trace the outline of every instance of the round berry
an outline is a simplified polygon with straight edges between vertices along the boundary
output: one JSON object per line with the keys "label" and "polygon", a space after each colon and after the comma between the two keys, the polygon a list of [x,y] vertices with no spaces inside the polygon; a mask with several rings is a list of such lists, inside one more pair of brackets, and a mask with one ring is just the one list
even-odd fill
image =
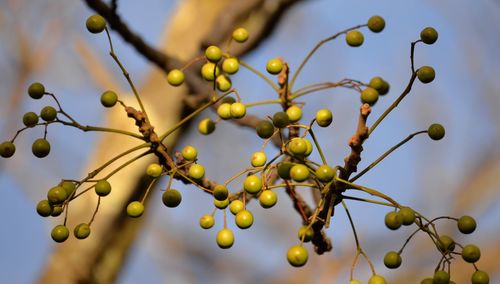
{"label": "round berry", "polygon": [[181,203],[182,199],[181,193],[178,190],[174,189],[167,189],[162,195],[162,201],[166,207],[172,208],[176,207]]}
{"label": "round berry", "polygon": [[218,62],[222,57],[222,52],[220,48],[216,46],[213,45],[206,48],[205,53],[206,58],[210,61],[213,62]]}
{"label": "round berry", "polygon": [[304,138],[296,137],[290,140],[288,144],[288,150],[295,156],[301,156],[305,154],[307,150],[307,144]]}
{"label": "round berry", "polygon": [[230,105],[230,112],[232,117],[237,119],[242,118],[246,115],[246,108],[244,104],[237,102]]}
{"label": "round berry", "polygon": [[369,86],[375,89],[380,94],[378,95],[383,95],[387,94],[390,88],[390,87],[389,83],[382,78],[378,76],[376,76],[371,79],[369,83]]}
{"label": "round berry", "polygon": [[322,109],[318,110],[315,117],[317,124],[321,127],[325,127],[329,126],[332,122],[333,118],[333,115],[331,111],[327,109]]}
{"label": "round berry", "polygon": [[347,44],[352,47],[357,47],[361,46],[364,41],[364,37],[362,33],[360,31],[356,30],[353,30],[348,32],[347,31],[345,39]]}
{"label": "round berry", "polygon": [[421,41],[427,44],[432,44],[436,42],[438,38],[438,33],[434,28],[430,27],[426,27],[421,31],[420,36]]}
{"label": "round berry", "polygon": [[270,121],[266,120],[262,120],[257,124],[256,129],[256,131],[259,137],[263,139],[265,139],[269,138],[273,135],[274,131],[274,127],[272,123]]}
{"label": "round berry", "polygon": [[408,207],[402,207],[399,211],[400,216],[401,214],[402,220],[402,224],[406,226],[408,226],[414,223],[416,217],[415,212],[414,210]]}
{"label": "round berry", "polygon": [[216,86],[219,91],[224,92],[229,91],[232,85],[231,79],[227,76],[223,74],[216,77]]}
{"label": "round berry", "polygon": [[206,214],[201,217],[199,221],[200,227],[204,229],[209,229],[213,227],[214,223],[215,223],[214,218],[211,214]]}
{"label": "round berry", "polygon": [[54,205],[61,204],[66,200],[68,196],[67,196],[66,192],[63,187],[59,186],[55,186],[48,191],[47,196],[47,200],[48,200],[50,204]]}
{"label": "round berry", "polygon": [[234,215],[236,215],[236,214],[244,209],[244,204],[241,200],[237,199],[232,201],[231,201],[229,205],[230,212]]}
{"label": "round berry", "polygon": [[294,181],[301,182],[307,180],[309,176],[309,170],[306,165],[300,164],[295,164],[290,170],[290,176]]}
{"label": "round berry", "polygon": [[46,106],[41,110],[40,115],[40,117],[45,121],[49,122],[55,120],[57,113],[56,109],[51,106]]}
{"label": "round berry", "polygon": [[248,40],[249,35],[248,31],[244,28],[242,28],[240,27],[233,31],[232,36],[233,40],[234,40],[237,42],[242,43]]}
{"label": "round berry", "polygon": [[291,168],[296,164],[289,162],[282,162],[277,165],[277,169],[279,177],[283,179],[290,179],[290,172]]}
{"label": "round berry", "polygon": [[32,112],[28,112],[24,114],[22,120],[23,120],[23,124],[27,127],[33,127],[37,125],[39,120],[38,116],[36,113]]}
{"label": "round berry", "polygon": [[179,86],[183,83],[185,79],[185,75],[184,74],[181,70],[177,69],[172,69],[167,75],[167,81],[170,85],[175,86]]}
{"label": "round berry", "polygon": [[387,213],[385,217],[385,223],[386,227],[392,230],[396,230],[400,228],[402,224],[402,216],[397,212],[392,211],[388,213]]}
{"label": "round berry", "polygon": [[274,75],[278,74],[282,71],[283,67],[283,63],[281,59],[277,58],[269,59],[266,65],[266,69],[269,73]]}
{"label": "round berry", "polygon": [[229,96],[225,96],[222,100],[222,103],[225,103],[232,104],[236,102],[236,99],[233,97]]}
{"label": "round berry", "polygon": [[108,90],[104,92],[103,92],[100,99],[102,105],[107,108],[113,107],[116,104],[118,100],[118,96],[117,95],[114,91]]}
{"label": "round berry", "polygon": [[237,226],[241,229],[246,229],[250,227],[253,223],[253,216],[251,212],[247,210],[243,210],[236,214],[235,218],[235,222]]}
{"label": "round berry", "polygon": [[229,58],[224,59],[222,65],[222,70],[226,73],[231,75],[237,73],[239,70],[239,62],[237,58],[231,57]]}
{"label": "round berry", "polygon": [[259,177],[255,175],[248,175],[244,181],[244,190],[251,194],[255,194],[259,192],[262,188],[262,179]]}
{"label": "round berry", "polygon": [[267,158],[264,152],[254,152],[251,159],[251,165],[254,167],[260,167],[265,165],[267,161]]}
{"label": "round berry", "polygon": [[31,98],[35,99],[39,99],[44,96],[45,91],[45,89],[44,85],[38,82],[34,82],[36,83],[32,83],[28,88],[28,93]]}
{"label": "round berry", "polygon": [[371,276],[368,282],[368,284],[387,284],[387,282],[384,277],[383,277],[379,275],[374,275],[372,276]]}
{"label": "round berry", "polygon": [[128,216],[135,218],[137,218],[143,215],[144,211],[144,206],[141,202],[137,201],[133,201],[128,204],[126,210]]}
{"label": "round berry", "polygon": [[65,241],[66,241],[69,236],[69,231],[67,227],[63,225],[57,225],[52,229],[51,234],[52,239],[56,242],[61,243]]}
{"label": "round berry", "polygon": [[0,156],[2,156],[4,158],[9,158],[13,156],[16,150],[15,144],[9,141],[5,141],[0,144]]}
{"label": "round berry", "polygon": [[436,284],[448,284],[450,280],[450,276],[446,271],[442,270],[439,270],[435,272],[433,278],[433,283]]}
{"label": "round berry", "polygon": [[310,155],[312,152],[313,148],[312,144],[309,140],[304,138],[305,142],[306,142],[307,148],[306,153],[305,151],[304,156],[306,156],[306,157]]}
{"label": "round berry", "polygon": [[433,279],[431,278],[427,278],[423,279],[420,283],[421,284],[433,284]]}
{"label": "round berry", "polygon": [[472,275],[471,280],[472,284],[489,284],[489,275],[485,272],[480,270],[476,270]]}
{"label": "round berry", "polygon": [[106,22],[104,18],[101,16],[97,14],[96,14],[87,18],[86,23],[86,27],[88,31],[94,34],[100,33],[104,30],[106,26]]}
{"label": "round berry", "polygon": [[208,135],[212,133],[215,129],[215,122],[209,118],[205,118],[207,119],[204,119],[199,123],[198,128],[199,132],[204,135]]}
{"label": "round berry", "polygon": [[156,163],[152,163],[147,167],[146,172],[146,174],[151,177],[153,178],[157,178],[161,176],[163,169],[161,165]]}
{"label": "round berry", "polygon": [[375,89],[371,87],[368,87],[362,91],[361,94],[361,102],[365,104],[365,103],[370,105],[371,106],[372,106],[377,102],[379,95],[378,91]]}
{"label": "round berry", "polygon": [[222,184],[218,184],[214,187],[213,191],[213,195],[215,199],[219,201],[223,201],[227,199],[229,194],[228,188],[224,185]]}
{"label": "round berry", "polygon": [[228,207],[229,203],[229,199],[227,197],[226,199],[221,201],[216,199],[214,199],[214,206],[217,208],[222,210]]}
{"label": "round berry", "polygon": [[46,139],[40,138],[36,140],[35,140],[32,145],[32,152],[36,157],[41,158],[46,157],[50,152],[50,144]]}
{"label": "round berry", "polygon": [[76,185],[73,182],[69,181],[64,181],[59,185],[64,188],[68,197],[71,197],[76,189]]}
{"label": "round berry", "polygon": [[273,120],[273,125],[277,128],[282,128],[286,127],[290,123],[288,115],[284,112],[276,112],[273,116],[272,122]]}
{"label": "round berry", "polygon": [[52,207],[49,202],[48,200],[40,200],[37,205],[36,210],[39,215],[43,217],[47,217],[51,215],[52,213]]}
{"label": "round berry", "polygon": [[223,249],[227,249],[231,247],[234,243],[234,237],[233,233],[230,229],[224,228],[219,231],[216,236],[216,241],[219,247]]}
{"label": "round berry", "polygon": [[262,207],[267,209],[273,207],[277,202],[277,194],[274,192],[270,190],[263,190],[259,197],[259,202]]}
{"label": "round berry", "polygon": [[315,172],[316,176],[320,181],[325,182],[329,182],[333,179],[334,175],[334,169],[327,165],[321,165],[321,166],[317,168]]}
{"label": "round berry", "polygon": [[290,122],[295,122],[299,121],[302,117],[302,110],[300,107],[293,105],[294,106],[290,106],[286,111],[286,115],[287,113]]}
{"label": "round berry", "polygon": [[435,72],[433,68],[429,66],[421,66],[417,71],[417,76],[420,81],[425,84],[432,82],[435,78]]}
{"label": "round berry", "polygon": [[460,217],[457,223],[458,228],[461,233],[465,234],[469,234],[475,231],[477,225],[475,219],[469,216],[465,215],[465,216]]}
{"label": "round berry", "polygon": [[198,180],[202,179],[205,175],[205,170],[203,166],[199,164],[194,164],[189,168],[188,173],[190,177],[196,180]]}
{"label": "round berry", "polygon": [[468,244],[463,247],[462,253],[462,257],[466,262],[473,263],[477,262],[480,258],[481,255],[479,247],[473,244]]}
{"label": "round berry", "polygon": [[291,247],[290,247],[287,253],[287,259],[290,264],[295,267],[300,267],[306,264],[306,263],[308,259],[308,252],[305,248],[300,245],[296,245]]}
{"label": "round berry", "polygon": [[428,129],[428,133],[429,137],[433,140],[438,140],[442,139],[445,135],[445,128],[440,124],[434,123],[436,124],[431,124]]}
{"label": "round berry", "polygon": [[221,119],[226,120],[231,119],[232,117],[230,109],[231,109],[231,104],[227,103],[221,103],[217,109],[217,113]]}
{"label": "round berry", "polygon": [[197,150],[195,147],[188,145],[183,148],[181,152],[184,159],[188,161],[192,161],[196,160],[197,156]]}
{"label": "round berry", "polygon": [[87,238],[90,234],[91,230],[89,225],[85,223],[80,223],[82,224],[78,224],[74,229],[74,236],[78,239],[83,239]]}
{"label": "round berry", "polygon": [[95,191],[97,195],[103,197],[108,195],[111,191],[111,184],[106,180],[101,180],[97,182],[95,186]]}
{"label": "round berry", "polygon": [[455,248],[455,243],[453,239],[450,236],[446,235],[441,235],[438,240],[437,244],[440,251],[443,252],[452,252]]}
{"label": "round berry", "polygon": [[218,76],[220,72],[219,67],[217,67],[214,63],[208,62],[203,65],[201,69],[201,74],[204,79],[208,81],[212,81]]}
{"label": "round berry", "polygon": [[310,227],[306,226],[302,226],[299,230],[297,235],[300,241],[307,242],[311,241],[314,236],[314,230]]}
{"label": "round berry", "polygon": [[398,268],[401,265],[402,259],[399,253],[398,253],[394,251],[389,251],[384,257],[384,264],[387,268],[394,269]]}
{"label": "round berry", "polygon": [[60,215],[63,211],[63,210],[62,206],[56,205],[54,206],[53,206],[51,215],[52,217],[56,217]]}
{"label": "round berry", "polygon": [[369,29],[373,32],[378,33],[382,31],[385,27],[385,20],[380,16],[377,15],[370,17],[367,23]]}

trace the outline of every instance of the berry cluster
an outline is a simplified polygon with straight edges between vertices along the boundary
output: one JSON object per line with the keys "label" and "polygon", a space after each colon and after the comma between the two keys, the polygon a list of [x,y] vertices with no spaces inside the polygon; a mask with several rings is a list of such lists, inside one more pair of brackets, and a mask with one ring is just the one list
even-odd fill
{"label": "berry cluster", "polygon": [[[38,203],[36,209],[39,215],[56,217],[65,212],[64,223],[53,228],[51,235],[54,241],[63,243],[69,236],[66,220],[71,201],[92,190],[99,198],[91,220],[77,225],[72,232],[77,239],[84,239],[90,236],[92,222],[96,216],[102,198],[109,196],[113,188],[108,179],[131,163],[148,155],[157,156],[157,162],[150,164],[144,171],[151,181],[140,199],[126,205],[126,214],[134,219],[142,216],[145,210],[144,200],[157,181],[166,175],[170,180],[162,195],[162,203],[169,208],[176,208],[182,201],[182,192],[171,187],[173,178],[192,185],[213,196],[213,210],[199,219],[201,229],[209,229],[215,226],[215,213],[220,210],[225,218],[216,235],[216,244],[224,250],[234,245],[235,235],[227,223],[227,207],[232,215],[236,226],[243,230],[250,228],[256,220],[246,204],[256,199],[262,208],[270,210],[278,201],[277,190],[284,189],[302,220],[297,233],[298,243],[291,245],[286,254],[287,261],[294,267],[306,265],[309,253],[304,243],[311,242],[318,255],[331,250],[331,242],[323,230],[330,225],[335,206],[341,205],[346,211],[352,226],[357,248],[351,272],[351,284],[362,283],[352,277],[360,255],[364,257],[373,272],[368,284],[387,284],[384,277],[376,273],[371,261],[362,248],[345,200],[352,200],[392,207],[394,210],[385,215],[385,224],[389,230],[396,230],[403,226],[415,226],[415,230],[408,238],[400,250],[388,252],[382,260],[386,267],[395,269],[401,266],[403,249],[418,232],[426,234],[442,255],[432,278],[425,279],[420,283],[450,283],[450,265],[455,255],[461,255],[463,260],[474,265],[475,271],[470,279],[475,284],[489,283],[488,274],[478,269],[475,263],[480,259],[480,249],[474,244],[460,245],[447,235],[439,235],[436,230],[436,220],[447,219],[455,221],[460,233],[471,234],[476,229],[476,221],[468,215],[460,218],[444,217],[430,219],[411,208],[403,205],[379,191],[354,183],[357,179],[374,167],[388,155],[417,135],[426,133],[432,140],[441,140],[446,135],[442,124],[432,124],[427,129],[413,133],[353,177],[361,158],[362,144],[376,128],[409,92],[416,78],[425,85],[435,79],[435,70],[430,65],[414,69],[414,50],[417,43],[434,44],[439,36],[436,30],[430,27],[423,29],[419,39],[411,43],[411,77],[407,87],[371,126],[366,125],[371,111],[381,96],[388,95],[390,84],[380,76],[375,76],[367,83],[352,79],[314,84],[295,89],[294,84],[303,67],[320,46],[343,35],[348,46],[359,47],[364,43],[364,37],[360,29],[366,28],[377,34],[385,28],[385,20],[379,16],[373,16],[364,24],[347,29],[319,42],[300,65],[292,76],[287,62],[279,56],[268,60],[265,69],[277,82],[231,54],[230,45],[223,49],[214,45],[209,46],[202,55],[180,68],[171,69],[166,76],[167,83],[175,87],[183,85],[186,79],[185,70],[200,62],[200,75],[213,89],[208,101],[163,134],[156,133],[132,81],[127,77],[140,109],[125,104],[113,90],[102,92],[100,103],[108,109],[120,104],[128,118],[132,118],[139,131],[135,133],[117,129],[82,125],[65,112],[54,95],[46,91],[42,83],[34,83],[28,87],[28,95],[35,100],[49,95],[58,107],[44,106],[39,115],[30,111],[23,116],[24,128],[20,129],[13,139],[0,144],[0,155],[5,158],[13,157],[16,149],[14,143],[17,136],[26,129],[42,125],[45,129],[44,136],[33,143],[32,151],[36,157],[43,158],[50,153],[50,145],[46,138],[49,124],[58,123],[85,131],[100,131],[111,132],[136,138],[142,143],[118,155],[80,180],[65,179],[47,191],[47,198]],[[163,142],[170,134],[208,108],[212,108],[217,115],[217,119],[203,118],[197,127],[202,136],[213,134],[218,123],[244,122],[251,125],[262,142],[260,150],[249,155],[249,165],[222,183],[206,178],[204,166],[198,163],[198,149],[188,145],[173,155]],[[351,150],[343,165],[331,166],[323,153],[322,144],[314,135],[317,128],[332,127],[334,120],[330,109],[319,109],[311,121],[303,121],[303,103],[300,98],[315,92],[333,88],[346,88],[358,93],[361,103],[358,127],[348,144]],[[276,99],[253,103],[246,102],[232,85],[231,77],[237,74],[241,67],[246,68],[267,82],[277,95]],[[114,52],[105,19],[98,15],[93,15],[85,22],[90,33],[107,32],[112,56],[124,74],[128,74]],[[265,104],[280,105],[280,110],[258,119],[246,110]],[[145,151],[113,169],[107,176],[100,173],[119,159],[139,150]],[[232,35],[232,42],[244,44],[250,36],[246,28],[237,28]],[[314,193],[316,203],[311,207],[297,191],[296,187],[307,187]],[[362,198],[349,194],[357,191],[373,196],[379,200]],[[270,146],[275,154],[268,158],[265,153]],[[310,157],[314,150],[321,158],[317,161]],[[244,180],[239,185],[236,181],[240,177]]]}

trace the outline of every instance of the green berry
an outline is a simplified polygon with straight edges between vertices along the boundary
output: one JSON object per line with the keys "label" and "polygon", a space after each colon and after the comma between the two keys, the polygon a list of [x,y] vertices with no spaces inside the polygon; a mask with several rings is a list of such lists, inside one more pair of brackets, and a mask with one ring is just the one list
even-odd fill
{"label": "green berry", "polygon": [[277,194],[274,192],[270,190],[263,190],[259,197],[259,202],[262,207],[267,209],[273,207],[277,202]]}
{"label": "green berry", "polygon": [[320,181],[325,182],[329,182],[333,179],[334,175],[334,169],[327,165],[321,165],[321,166],[317,168],[315,172],[316,176]]}
{"label": "green berry", "polygon": [[315,117],[317,124],[321,127],[325,127],[329,126],[332,122],[333,118],[333,115],[331,111],[327,109],[322,109],[318,110]]}
{"label": "green berry", "polygon": [[189,168],[188,173],[190,177],[196,180],[198,180],[202,179],[205,175],[205,170],[203,166],[199,164],[194,164]]}
{"label": "green berry", "polygon": [[371,87],[368,87],[362,91],[361,94],[361,102],[365,104],[365,103],[371,105],[369,106],[373,106],[378,100],[379,94],[377,90]]}
{"label": "green berry", "polygon": [[457,223],[458,228],[461,233],[465,234],[469,234],[475,231],[477,225],[475,219],[469,216],[465,215],[465,216],[460,217]]}
{"label": "green berry", "polygon": [[210,229],[214,224],[215,223],[213,215],[207,214],[201,217],[199,221],[200,227],[204,229]]}
{"label": "green berry", "polygon": [[58,205],[56,205],[52,207],[52,211],[51,215],[52,217],[56,217],[60,215],[63,211],[63,207]]}
{"label": "green berry", "polygon": [[314,236],[314,230],[310,227],[306,226],[302,226],[299,230],[297,235],[300,241],[308,242],[312,240]]}
{"label": "green berry", "polygon": [[213,195],[215,199],[219,201],[223,201],[227,199],[229,194],[228,188],[224,185],[222,184],[218,184],[214,187],[213,191]]}
{"label": "green berry", "polygon": [[232,117],[237,119],[242,118],[246,115],[246,108],[244,104],[237,102],[230,105],[230,112]]}
{"label": "green berry", "polygon": [[216,46],[213,45],[206,48],[205,53],[206,58],[210,61],[213,62],[218,62],[222,57],[222,52],[220,48]]}
{"label": "green berry", "polygon": [[179,86],[183,83],[185,79],[185,75],[184,74],[181,70],[177,69],[172,69],[167,75],[167,81],[170,85],[175,86]]}
{"label": "green berry", "polygon": [[55,186],[48,191],[47,195],[47,199],[49,202],[49,203],[54,205],[61,204],[66,200],[68,196],[67,196],[66,192],[63,187],[59,186]]}
{"label": "green berry", "polygon": [[50,152],[50,144],[46,139],[40,138],[36,140],[35,140],[32,145],[32,152],[36,157],[41,158],[46,157]]}
{"label": "green berry", "polygon": [[214,199],[214,206],[217,208],[222,210],[228,207],[229,203],[229,199],[227,197],[226,199],[221,201],[216,199]]}
{"label": "green berry", "polygon": [[133,218],[137,218],[143,215],[144,211],[144,206],[141,202],[137,201],[133,201],[128,204],[126,210],[128,216]]}
{"label": "green berry", "polygon": [[217,113],[221,119],[226,120],[231,119],[232,117],[230,109],[231,109],[231,104],[227,103],[221,103],[217,109]]}
{"label": "green berry", "polygon": [[420,283],[421,284],[433,284],[433,279],[431,278],[427,278],[423,279]]}
{"label": "green berry", "polygon": [[384,277],[383,277],[379,275],[374,275],[372,276],[371,276],[368,282],[368,284],[387,284],[387,282]]}
{"label": "green berry", "polygon": [[222,103],[225,103],[232,104],[236,102],[236,99],[233,97],[229,96],[225,96],[222,100]]}
{"label": "green berry", "polygon": [[433,278],[433,283],[436,284],[448,284],[450,280],[450,276],[446,271],[442,270],[439,270],[435,272]]}
{"label": "green berry", "polygon": [[302,110],[300,107],[293,105],[294,106],[290,106],[286,111],[286,115],[287,113],[290,122],[295,122],[299,121],[302,117]]}
{"label": "green berry", "polygon": [[248,175],[244,181],[244,190],[251,194],[255,194],[259,192],[262,188],[262,179],[259,177],[255,175]]}
{"label": "green berry", "polygon": [[106,22],[104,18],[101,16],[96,14],[91,16],[86,20],[86,27],[88,31],[94,34],[100,33],[104,30],[106,26]]}
{"label": "green berry", "polygon": [[253,223],[253,216],[251,212],[247,210],[243,210],[236,214],[235,218],[235,222],[237,226],[241,229],[246,229],[250,227]]}
{"label": "green berry", "polygon": [[36,83],[32,83],[28,88],[28,93],[30,97],[34,99],[38,99],[42,98],[45,92],[45,88],[44,85],[38,82],[34,82]]}
{"label": "green berry", "polygon": [[248,31],[244,28],[237,28],[237,29],[233,31],[232,36],[233,40],[234,40],[237,42],[242,43],[248,40],[249,35]]}
{"label": "green berry", "polygon": [[64,181],[59,185],[64,188],[68,197],[71,197],[76,189],[76,184],[70,181]]}
{"label": "green berry", "polygon": [[345,39],[347,44],[352,47],[357,47],[361,46],[364,41],[364,37],[362,33],[360,31],[356,30],[353,30],[348,32],[347,31]]}
{"label": "green berry", "polygon": [[224,228],[219,231],[216,236],[216,241],[219,247],[223,249],[227,249],[231,247],[234,243],[234,237],[233,233],[230,229]]}
{"label": "green berry", "polygon": [[433,68],[429,66],[421,66],[417,71],[417,76],[420,81],[425,84],[432,82],[435,78],[435,72]]}
{"label": "green berry", "polygon": [[440,124],[434,123],[436,124],[431,124],[428,129],[428,133],[429,137],[433,140],[438,140],[442,139],[445,135],[445,128]]}
{"label": "green berry", "polygon": [[185,146],[182,150],[181,153],[184,159],[188,161],[192,161],[196,160],[197,156],[197,150],[195,147],[188,145],[189,146]]}
{"label": "green berry", "polygon": [[36,113],[32,112],[28,112],[24,114],[22,120],[23,120],[23,124],[27,127],[33,127],[37,125],[39,120],[38,116]]}
{"label": "green berry", "polygon": [[274,75],[278,74],[282,71],[283,67],[283,63],[281,59],[277,58],[269,59],[266,65],[266,69],[269,73]]}
{"label": "green berry", "polygon": [[103,92],[100,100],[102,105],[107,108],[113,107],[117,102],[118,101],[118,97],[116,93],[114,91],[108,90],[104,92]]}
{"label": "green berry", "polygon": [[462,253],[462,257],[466,262],[473,263],[477,262],[480,258],[481,255],[479,247],[473,244],[468,244],[463,247]]}
{"label": "green berry", "polygon": [[369,86],[375,89],[376,89],[379,94],[379,95],[383,95],[387,94],[390,88],[390,87],[389,83],[382,78],[378,76],[376,76],[371,79],[369,83]]}
{"label": "green berry", "polygon": [[264,152],[254,152],[251,159],[251,165],[254,167],[260,167],[265,165],[267,161],[267,158]]}
{"label": "green berry", "polygon": [[227,76],[223,74],[220,75],[216,77],[216,86],[219,91],[224,92],[229,91],[232,85],[231,79]]}
{"label": "green berry", "polygon": [[454,241],[450,236],[446,235],[441,235],[438,240],[437,244],[440,251],[444,253],[445,252],[452,252],[455,248],[455,243]]}
{"label": "green berry", "polygon": [[45,121],[49,122],[55,120],[57,113],[56,109],[51,106],[46,106],[41,110],[40,115],[40,117]]}
{"label": "green berry", "polygon": [[95,186],[95,191],[97,195],[103,197],[108,195],[111,191],[111,184],[106,180],[101,180],[97,182]]}
{"label": "green berry", "polygon": [[434,28],[430,27],[426,27],[421,31],[420,36],[421,41],[427,44],[432,44],[436,42],[438,38],[438,33]]}
{"label": "green berry", "polygon": [[277,128],[282,128],[286,127],[290,123],[288,115],[284,112],[276,112],[273,116],[272,122],[273,120],[273,125]]}
{"label": "green berry", "polygon": [[471,280],[472,284],[489,284],[489,275],[485,272],[480,270],[476,270],[472,275]]}
{"label": "green berry", "polygon": [[181,203],[182,199],[181,193],[177,190],[175,189],[169,189],[165,191],[162,196],[162,200],[165,206],[172,208],[176,207]]}
{"label": "green berry", "polygon": [[307,148],[306,153],[305,151],[304,156],[306,156],[306,157],[310,155],[312,152],[313,148],[312,144],[309,140],[304,138],[305,142],[306,142]]}
{"label": "green berry", "polygon": [[370,17],[367,23],[369,29],[373,32],[378,33],[382,31],[385,27],[385,20],[380,16],[377,15]]}
{"label": "green berry", "polygon": [[300,245],[296,245],[291,247],[290,247],[287,253],[287,259],[290,264],[295,267],[300,267],[306,264],[306,263],[308,259],[308,252],[305,248]]}
{"label": "green berry", "polygon": [[402,224],[402,216],[397,212],[392,211],[388,213],[387,213],[385,217],[385,223],[386,227],[392,230],[396,230],[400,228]]}
{"label": "green berry", "polygon": [[402,224],[406,226],[408,226],[414,223],[416,217],[415,214],[414,210],[408,207],[402,207],[399,212],[402,218]]}
{"label": "green berry", "polygon": [[157,178],[161,176],[163,169],[161,165],[156,163],[152,163],[147,167],[146,172],[146,174],[151,177],[153,178]]}
{"label": "green berry", "polygon": [[399,267],[401,265],[402,259],[399,253],[394,251],[389,251],[384,257],[384,264],[387,268],[391,269],[395,269]]}
{"label": "green berry", "polygon": [[85,223],[80,223],[82,224],[78,224],[74,229],[74,236],[78,239],[83,239],[87,238],[90,234],[91,230],[89,225]]}
{"label": "green berry", "polygon": [[57,225],[52,229],[51,234],[52,239],[56,242],[61,243],[65,241],[66,241],[69,236],[69,231],[67,227],[63,225]]}
{"label": "green berry", "polygon": [[267,139],[271,137],[273,135],[274,131],[274,127],[272,123],[270,121],[266,120],[262,120],[257,124],[256,129],[256,131],[259,137],[263,139]]}
{"label": "green berry", "polygon": [[222,70],[226,73],[231,75],[237,73],[239,69],[239,62],[237,58],[231,57],[232,58],[227,58],[223,61],[222,66]]}
{"label": "green berry", "polygon": [[9,158],[13,156],[16,150],[16,148],[14,144],[12,142],[8,141],[5,141],[0,144],[0,156],[2,156],[4,158]]}
{"label": "green berry", "polygon": [[291,178],[290,176],[290,172],[291,168],[296,164],[289,162],[282,162],[278,164],[277,169],[279,177],[286,180]]}
{"label": "green berry", "polygon": [[49,202],[48,200],[40,200],[37,205],[36,210],[39,215],[43,217],[47,217],[51,215],[52,213],[52,207]]}
{"label": "green berry", "polygon": [[208,62],[203,65],[201,69],[201,74],[204,79],[208,81],[212,81],[218,76],[220,72],[219,67],[217,67],[214,63],[210,62]]}
{"label": "green berry", "polygon": [[236,214],[244,209],[244,203],[240,200],[236,199],[238,200],[233,200],[229,205],[230,212],[234,215],[236,215]]}
{"label": "green berry", "polygon": [[301,156],[305,154],[307,150],[307,144],[304,138],[296,137],[290,140],[288,144],[288,151],[289,151],[295,156]]}
{"label": "green berry", "polygon": [[291,168],[290,173],[291,178],[295,181],[300,182],[307,180],[309,176],[309,170],[306,165],[300,164],[296,164]]}
{"label": "green berry", "polygon": [[212,133],[215,129],[215,122],[209,118],[205,118],[207,119],[204,119],[199,123],[198,128],[199,132],[204,135],[208,135]]}

